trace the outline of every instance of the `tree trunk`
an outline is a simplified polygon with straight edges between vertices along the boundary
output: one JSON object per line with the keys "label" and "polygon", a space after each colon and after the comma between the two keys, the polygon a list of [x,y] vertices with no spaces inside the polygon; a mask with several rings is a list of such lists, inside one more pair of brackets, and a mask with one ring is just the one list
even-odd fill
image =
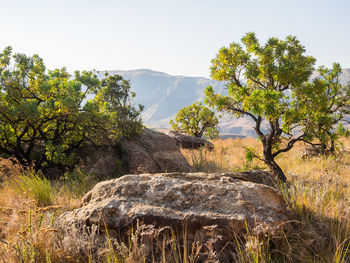
{"label": "tree trunk", "polygon": [[330,148],[329,151],[330,149],[330,154],[334,155],[335,153],[335,140],[332,139],[331,142]]}
{"label": "tree trunk", "polygon": [[267,161],[267,160],[265,161],[268,166],[275,176],[276,176],[281,180],[286,183],[287,179],[284,173],[278,164],[272,159],[272,160]]}
{"label": "tree trunk", "polygon": [[264,160],[265,162],[273,173],[276,176],[281,180],[286,183],[287,179],[284,173],[280,167],[275,161],[271,151],[272,147],[271,145],[265,144],[264,147]]}

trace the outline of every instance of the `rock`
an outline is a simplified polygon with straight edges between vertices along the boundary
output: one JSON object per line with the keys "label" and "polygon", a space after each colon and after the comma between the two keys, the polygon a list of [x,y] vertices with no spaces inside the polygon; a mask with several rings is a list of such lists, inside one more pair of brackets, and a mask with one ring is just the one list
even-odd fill
{"label": "rock", "polygon": [[0,183],[6,182],[10,179],[12,179],[19,175],[26,173],[27,171],[24,167],[17,162],[16,159],[12,158],[1,158],[0,156]]}
{"label": "rock", "polygon": [[114,141],[110,141],[107,145],[102,146],[86,145],[77,154],[81,160],[79,166],[83,168],[87,171],[94,174],[99,178],[104,180],[117,177],[124,174],[133,173],[133,174],[148,173],[170,172],[181,171],[186,172],[192,170],[187,161],[180,151],[175,139],[170,137],[163,133],[157,132],[146,128],[140,136],[131,140],[125,140],[118,145],[114,145]]}
{"label": "rock", "polygon": [[65,230],[68,236],[79,226],[82,229],[100,229],[99,233],[103,233],[104,229],[108,229],[110,233],[124,233],[138,221],[143,224],[158,227],[170,227],[182,234],[186,225],[187,242],[199,241],[204,242],[208,228],[214,229],[217,237],[221,236],[221,240],[217,245],[221,249],[229,242],[235,242],[235,236],[246,231],[246,222],[249,227],[257,229],[264,229],[264,232],[272,232],[288,220],[286,205],[282,195],[275,189],[266,185],[237,179],[238,177],[247,178],[246,173],[240,176],[236,174],[174,173],[167,173],[163,174],[154,174],[128,175],[115,179],[99,183],[83,197],[83,207],[64,213],[56,222],[57,228]]}
{"label": "rock", "polygon": [[307,159],[315,157],[318,157],[325,153],[321,146],[309,145],[306,146],[306,147],[302,149],[301,156],[302,159]]}
{"label": "rock", "polygon": [[122,142],[122,146],[125,150],[126,154],[125,153],[129,173],[138,173],[136,174],[147,173],[172,172],[182,171],[185,172],[192,170],[187,161],[180,151],[175,139],[163,133],[147,129],[144,130],[141,136],[132,140],[126,140]]}
{"label": "rock", "polygon": [[181,148],[190,149],[198,149],[202,147],[206,147],[207,149],[212,150],[214,149],[214,145],[210,142],[202,138],[197,137],[183,134],[173,131],[169,131],[167,134],[171,137],[175,138],[178,144]]}
{"label": "rock", "polygon": [[280,180],[272,173],[267,171],[257,170],[253,170],[251,171],[237,172],[233,172],[223,173],[220,175],[229,177],[235,179],[252,182],[262,184],[276,188],[280,185]]}
{"label": "rock", "polygon": [[117,177],[128,173],[127,164],[122,159],[123,154],[120,145],[116,145],[111,139],[110,143],[102,146],[99,146],[90,144],[82,146],[76,153],[80,161],[78,166],[89,173],[94,174],[97,178],[101,180],[105,180]]}

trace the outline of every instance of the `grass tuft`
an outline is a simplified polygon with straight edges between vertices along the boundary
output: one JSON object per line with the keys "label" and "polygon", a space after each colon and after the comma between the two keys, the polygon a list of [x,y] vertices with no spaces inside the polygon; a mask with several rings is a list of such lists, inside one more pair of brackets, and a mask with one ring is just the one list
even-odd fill
{"label": "grass tuft", "polygon": [[53,204],[54,198],[54,189],[51,184],[46,178],[39,175],[33,172],[29,172],[29,173],[21,175],[11,181],[11,182],[16,190],[25,193],[32,198],[37,202],[39,206],[49,206]]}

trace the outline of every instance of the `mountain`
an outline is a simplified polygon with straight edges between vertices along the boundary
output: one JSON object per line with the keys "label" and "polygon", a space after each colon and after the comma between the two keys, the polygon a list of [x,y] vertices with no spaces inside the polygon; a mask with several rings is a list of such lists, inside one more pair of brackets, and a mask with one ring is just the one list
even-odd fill
{"label": "mountain", "polygon": [[[130,81],[132,90],[136,92],[136,97],[133,103],[139,103],[146,106],[142,115],[145,125],[149,127],[164,128],[169,128],[169,121],[180,109],[197,101],[203,101],[205,87],[212,86],[218,93],[225,93],[225,83],[202,77],[198,77],[176,76],[147,69],[141,69],[137,70],[130,70],[126,71],[120,70],[108,71],[109,74],[118,74]],[[253,122],[246,118],[235,119],[228,115],[223,115],[219,124],[221,133],[231,133],[239,135],[254,135]],[[350,69],[344,69],[341,81],[344,83],[350,82]],[[100,76],[102,77],[104,73],[101,71]]]}
{"label": "mountain", "polygon": [[202,101],[204,98],[204,88],[210,85],[214,87],[214,89],[220,92],[225,92],[224,83],[206,78],[201,77],[173,76],[168,74],[147,69],[146,69],[124,71],[118,70],[112,71],[108,71],[109,74],[118,74],[129,80],[132,88],[136,93],[135,103],[139,103],[146,106],[142,115],[144,123],[149,127],[168,128],[169,121],[180,109],[197,101]]}
{"label": "mountain", "polygon": [[345,68],[341,70],[343,71],[342,72],[341,81],[343,84],[350,83],[350,68]]}

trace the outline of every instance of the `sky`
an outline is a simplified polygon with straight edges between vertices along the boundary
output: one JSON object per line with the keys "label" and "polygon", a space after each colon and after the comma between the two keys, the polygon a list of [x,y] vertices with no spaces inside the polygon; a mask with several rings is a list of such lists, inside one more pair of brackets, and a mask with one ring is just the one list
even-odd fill
{"label": "sky", "polygon": [[71,73],[75,70],[115,70],[148,69],[165,72],[172,75],[201,76],[210,77],[210,63],[220,48],[240,40],[245,33],[254,31],[262,43],[272,36],[283,39],[288,35],[295,35],[305,47],[308,54],[317,58],[317,65],[331,66],[332,62],[339,62],[343,68],[350,68],[350,0],[208,0],[69,0],[5,0],[0,0],[0,50],[12,45],[14,53],[37,54],[43,58],[48,69],[66,67]]}

